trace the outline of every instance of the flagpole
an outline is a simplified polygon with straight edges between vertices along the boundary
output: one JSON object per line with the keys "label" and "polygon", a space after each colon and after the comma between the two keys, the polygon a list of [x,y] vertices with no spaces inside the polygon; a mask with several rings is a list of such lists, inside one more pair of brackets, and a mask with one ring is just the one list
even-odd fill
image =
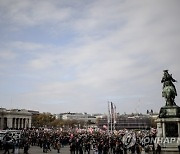
{"label": "flagpole", "polygon": [[113,103],[111,101],[111,133],[112,135],[113,123],[113,115],[112,117],[113,113]]}
{"label": "flagpole", "polygon": [[116,121],[116,107],[114,103],[114,109],[113,107],[114,111],[114,122],[113,120],[114,124],[114,130],[117,130],[115,129]]}
{"label": "flagpole", "polygon": [[107,121],[108,133],[109,135],[109,126],[110,118],[110,114],[109,101],[108,102],[108,110]]}

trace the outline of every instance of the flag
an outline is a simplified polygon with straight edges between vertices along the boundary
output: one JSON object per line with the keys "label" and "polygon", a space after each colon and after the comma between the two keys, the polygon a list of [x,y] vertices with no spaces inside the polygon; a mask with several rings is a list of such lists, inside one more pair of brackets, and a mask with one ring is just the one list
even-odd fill
{"label": "flag", "polygon": [[157,129],[153,128],[150,129],[150,134],[153,135],[155,135],[157,133]]}
{"label": "flag", "polygon": [[113,107],[114,113],[114,123],[116,123],[116,117],[117,119],[116,111],[116,107],[114,103],[114,109]]}
{"label": "flag", "polygon": [[107,126],[105,125],[102,126],[104,127],[102,128],[107,129]]}
{"label": "flag", "polygon": [[110,118],[111,112],[110,113],[109,101],[108,103],[108,118],[107,116],[108,120],[108,124],[110,122]]}
{"label": "flag", "polygon": [[111,103],[111,115],[113,118],[114,114],[114,106],[112,102]]}

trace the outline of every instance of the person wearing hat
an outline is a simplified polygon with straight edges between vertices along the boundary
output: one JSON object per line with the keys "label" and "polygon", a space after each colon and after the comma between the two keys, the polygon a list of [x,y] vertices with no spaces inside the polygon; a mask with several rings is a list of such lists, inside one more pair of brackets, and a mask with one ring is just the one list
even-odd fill
{"label": "person wearing hat", "polygon": [[173,87],[175,91],[175,96],[177,96],[177,94],[175,86],[173,83],[173,82],[177,82],[174,78],[173,80],[172,74],[170,74],[169,75],[168,70],[163,70],[164,74],[163,79],[162,77],[161,83],[163,83],[163,90],[165,86],[173,86]]}

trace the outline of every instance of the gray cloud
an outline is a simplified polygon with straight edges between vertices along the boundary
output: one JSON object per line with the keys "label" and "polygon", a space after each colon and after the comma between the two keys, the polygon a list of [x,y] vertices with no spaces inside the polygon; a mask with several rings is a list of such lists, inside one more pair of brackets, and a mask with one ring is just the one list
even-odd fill
{"label": "gray cloud", "polygon": [[[1,29],[17,29],[13,32],[2,36],[10,39],[7,43],[0,39],[0,58],[4,59],[0,64],[1,73],[3,77],[0,77],[1,83],[5,83],[0,90],[4,96],[0,101],[2,106],[38,109],[41,111],[62,112],[70,111],[79,112],[107,112],[107,101],[113,101],[117,106],[118,112],[143,112],[151,108],[158,111],[159,107],[163,105],[164,100],[161,96],[161,78],[163,69],[168,69],[179,82],[180,77],[178,52],[180,48],[179,8],[178,7],[179,1],[135,1],[131,2],[127,1],[111,1],[73,2],[72,3],[55,1],[51,2],[47,1],[19,1],[12,3],[9,1],[2,1],[0,4],[1,11],[4,15],[0,23],[3,27],[5,24],[9,25]],[[29,35],[28,30],[32,31],[32,38],[25,38]],[[18,38],[11,39],[11,35],[18,35]],[[12,96],[14,104],[9,103]],[[37,37],[41,37],[40,41],[35,41]],[[179,95],[175,100],[179,103]],[[177,89],[179,91],[178,83],[176,83]],[[43,33],[43,37],[38,36]],[[18,32],[23,33],[20,36]],[[7,59],[10,58],[11,62]]]}

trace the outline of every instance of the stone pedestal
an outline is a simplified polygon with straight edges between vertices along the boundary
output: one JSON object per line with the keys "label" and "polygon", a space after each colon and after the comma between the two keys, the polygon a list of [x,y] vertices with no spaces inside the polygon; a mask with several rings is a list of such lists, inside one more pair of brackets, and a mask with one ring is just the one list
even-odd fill
{"label": "stone pedestal", "polygon": [[156,120],[157,124],[157,137],[180,137],[180,118],[159,118]]}
{"label": "stone pedestal", "polygon": [[156,120],[157,126],[157,139],[162,148],[164,148],[164,150],[170,149],[176,151],[178,150],[178,145],[180,145],[180,107],[176,105],[172,106],[166,106],[161,108],[160,111],[158,119]]}
{"label": "stone pedestal", "polygon": [[174,106],[167,106],[161,107],[159,115],[159,118],[180,118],[180,107],[176,105],[172,105]]}

